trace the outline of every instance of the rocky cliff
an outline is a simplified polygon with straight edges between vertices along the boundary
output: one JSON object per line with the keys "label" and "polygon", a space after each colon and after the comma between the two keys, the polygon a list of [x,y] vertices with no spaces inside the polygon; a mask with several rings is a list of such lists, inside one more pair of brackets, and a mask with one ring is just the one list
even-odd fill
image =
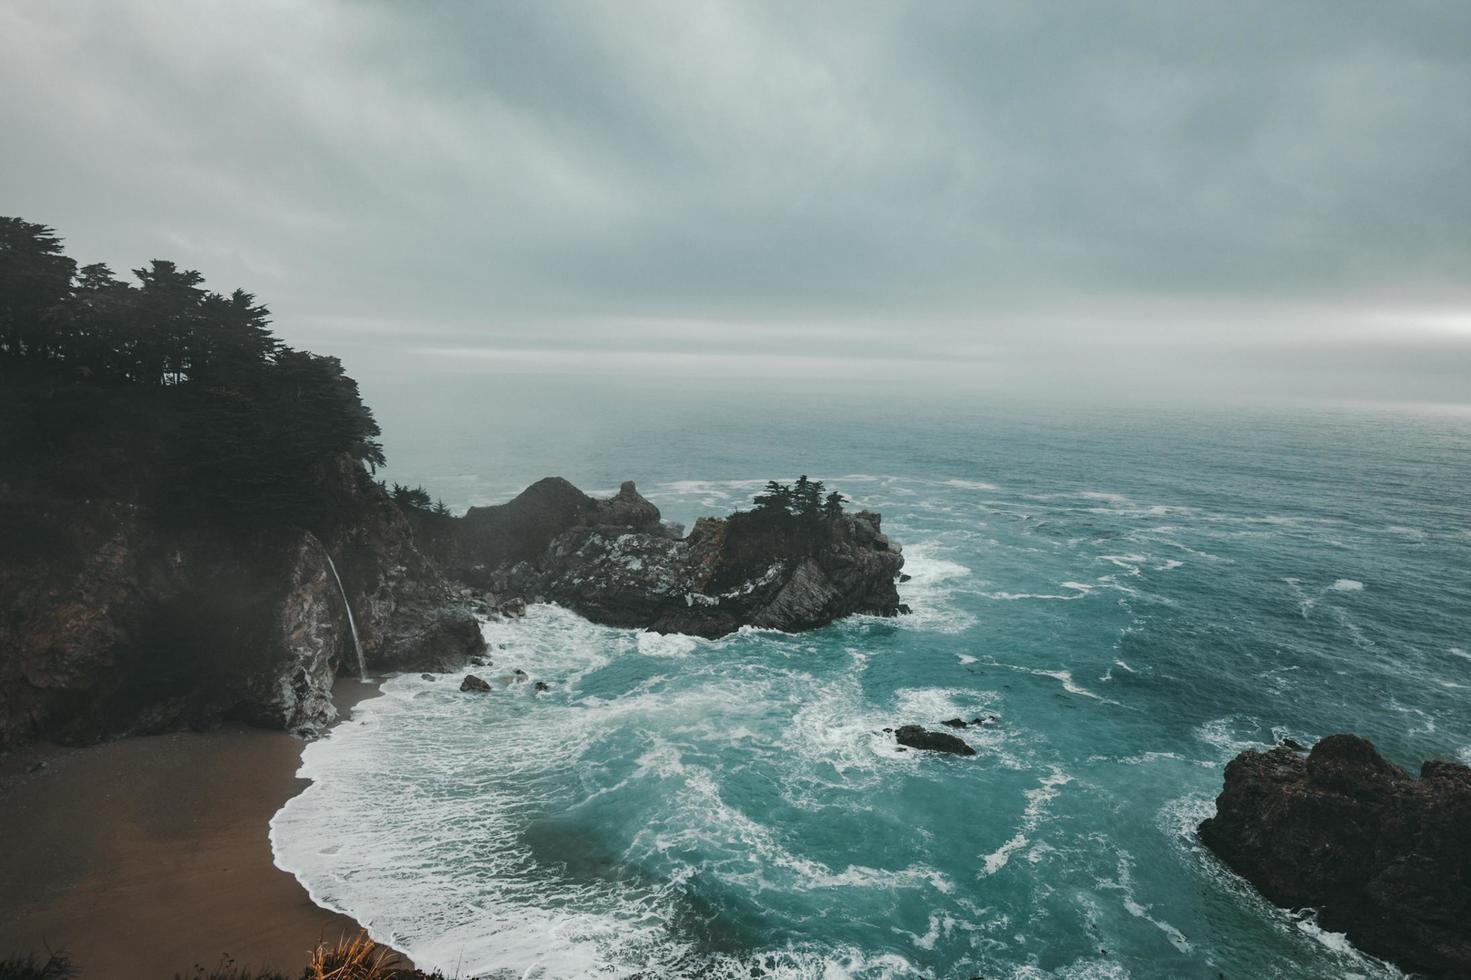
{"label": "rocky cliff", "polygon": [[472,509],[461,519],[439,518],[444,563],[458,579],[500,596],[552,600],[603,624],[716,637],[746,625],[792,631],[815,628],[856,612],[890,616],[909,611],[900,603],[895,584],[904,563],[901,548],[882,533],[880,515],[866,512],[807,517],[739,513],[726,518],[701,518],[688,536],[661,522],[660,512],[628,481],[612,499],[593,499],[558,477],[537,482],[508,504]]}
{"label": "rocky cliff", "polygon": [[0,559],[0,745],[40,736],[78,744],[114,735],[210,725],[229,717],[309,735],[335,718],[330,686],[338,671],[357,672],[342,599],[327,563],[332,555],[353,608],[370,668],[443,668],[460,664],[484,647],[476,622],[450,587],[415,546],[407,521],[359,466],[344,457],[325,463],[322,485],[343,517],[318,534],[286,526],[265,534],[244,535],[197,524],[173,524],[129,502],[19,498],[0,483],[7,546]]}
{"label": "rocky cliff", "polygon": [[1334,735],[1319,742],[1306,757],[1285,746],[1263,753],[1247,751],[1228,764],[1216,814],[1198,828],[1202,842],[1276,905],[1316,908],[1323,928],[1345,933],[1356,946],[1413,972],[1438,977],[1471,977],[1471,768],[1444,761],[1425,761],[1418,780],[1382,758],[1369,741],[1352,735]]}

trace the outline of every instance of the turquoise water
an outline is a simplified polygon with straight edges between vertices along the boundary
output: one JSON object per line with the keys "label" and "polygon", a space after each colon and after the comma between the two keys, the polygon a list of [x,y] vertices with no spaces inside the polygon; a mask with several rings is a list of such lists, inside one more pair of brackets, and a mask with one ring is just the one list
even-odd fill
{"label": "turquoise water", "polygon": [[[536,696],[523,684],[480,698],[457,693],[457,678],[398,677],[303,757],[312,785],[273,821],[277,861],[305,882],[319,902],[350,913],[428,966],[527,977],[1387,977],[1399,974],[1258,898],[1193,842],[1193,827],[1211,812],[1225,762],[1244,748],[1356,730],[1407,767],[1431,756],[1471,761],[1471,424],[1464,415],[1332,410],[1036,409],[803,394],[691,385],[650,395],[589,382],[556,399],[534,379],[449,379],[429,398],[364,384],[385,425],[393,479],[421,482],[456,507],[499,499],[552,471],[600,492],[629,477],[674,520],[736,508],[768,477],[809,473],[882,514],[914,577],[900,589],[915,614],[896,621],[858,618],[803,636],[750,631],[714,642],[597,627],[553,606],[534,606],[525,622],[486,625],[497,671],[520,667],[553,689]],[[966,759],[897,752],[884,727],[993,714],[1001,723],[961,733],[979,753]]]}

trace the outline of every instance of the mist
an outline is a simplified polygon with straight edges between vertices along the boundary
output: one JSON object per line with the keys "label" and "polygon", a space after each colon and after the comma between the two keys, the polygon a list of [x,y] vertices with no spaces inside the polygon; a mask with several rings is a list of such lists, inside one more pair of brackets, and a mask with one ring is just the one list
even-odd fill
{"label": "mist", "polygon": [[10,5],[0,12],[0,82],[17,97],[0,104],[7,145],[0,167],[9,212],[63,229],[72,255],[128,270],[155,256],[186,261],[223,289],[239,284],[265,299],[289,343],[339,353],[353,373],[618,375],[636,382],[673,376],[852,380],[1068,397],[1292,398],[1449,403],[1471,402],[1471,209],[1468,185],[1471,9],[1452,3],[1417,5],[1413,17],[1372,3],[1238,6],[1102,4],[1060,13],[1025,4],[785,4],[571,3],[439,9],[356,3],[195,4],[181,10],[139,2]]}

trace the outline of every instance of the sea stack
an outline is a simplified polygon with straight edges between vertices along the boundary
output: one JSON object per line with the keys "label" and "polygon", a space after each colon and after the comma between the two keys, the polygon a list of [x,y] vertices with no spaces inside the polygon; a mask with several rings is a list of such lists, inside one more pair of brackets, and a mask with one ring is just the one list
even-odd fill
{"label": "sea stack", "polygon": [[820,627],[854,613],[893,616],[908,612],[895,588],[904,564],[902,549],[881,532],[881,515],[869,512],[846,513],[838,500],[819,506],[768,504],[722,518],[700,518],[686,537],[662,521],[658,508],[626,481],[615,496],[600,500],[587,495],[562,478],[541,479],[505,505],[473,508],[462,518],[418,512],[420,542],[436,542],[434,554],[448,573],[472,588],[488,590],[502,598],[501,613],[539,598],[555,601],[599,623],[716,638],[748,625],[792,632]]}
{"label": "sea stack", "polygon": [[1323,738],[1306,757],[1286,747],[1240,753],[1226,768],[1224,789],[1217,800],[1217,815],[1200,824],[1200,840],[1275,905],[1317,909],[1321,927],[1344,934],[1359,948],[1415,973],[1435,977],[1471,977],[1471,768],[1446,761],[1425,761],[1418,779],[1382,758],[1370,741],[1347,733]]}

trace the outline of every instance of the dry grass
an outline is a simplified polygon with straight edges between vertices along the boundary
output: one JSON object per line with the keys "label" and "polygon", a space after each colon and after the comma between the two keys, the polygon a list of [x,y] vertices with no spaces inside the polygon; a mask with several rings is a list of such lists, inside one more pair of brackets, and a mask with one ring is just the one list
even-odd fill
{"label": "dry grass", "polygon": [[340,937],[335,944],[320,941],[311,956],[304,980],[401,980],[421,974],[408,968],[398,953],[388,947],[377,944],[363,932],[354,937]]}
{"label": "dry grass", "polygon": [[31,955],[0,960],[0,980],[68,980],[76,975],[66,955],[62,953],[52,953],[48,952],[44,959]]}

